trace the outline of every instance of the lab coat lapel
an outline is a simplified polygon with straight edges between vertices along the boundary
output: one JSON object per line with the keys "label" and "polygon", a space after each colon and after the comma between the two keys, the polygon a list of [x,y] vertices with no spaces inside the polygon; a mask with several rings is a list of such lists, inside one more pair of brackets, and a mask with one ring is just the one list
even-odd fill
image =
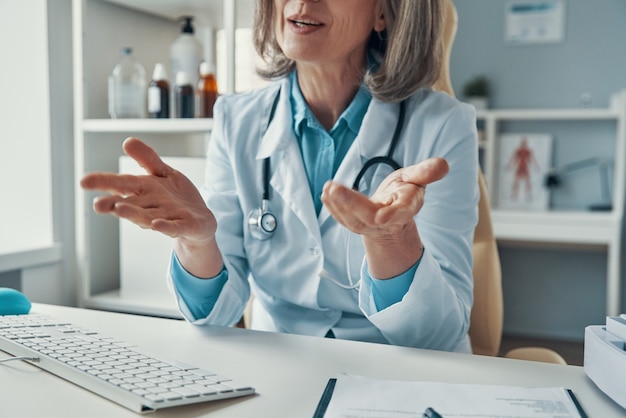
{"label": "lab coat lapel", "polygon": [[[321,242],[321,236],[306,173],[298,144],[292,129],[293,118],[289,96],[290,84],[287,77],[282,82],[274,114],[261,141],[256,158],[260,160],[271,156],[270,181],[271,188],[280,195],[285,203],[296,215],[318,242]],[[270,207],[272,199],[270,195]],[[282,219],[278,219],[279,224]]]}
{"label": "lab coat lapel", "polygon": [[[399,115],[399,104],[387,104],[373,98],[366,113],[358,134],[339,167],[335,176],[334,180],[348,187],[351,187],[359,172],[366,161],[374,157],[386,155],[398,121]],[[319,217],[320,227],[329,219],[330,215],[325,205],[323,206]]]}

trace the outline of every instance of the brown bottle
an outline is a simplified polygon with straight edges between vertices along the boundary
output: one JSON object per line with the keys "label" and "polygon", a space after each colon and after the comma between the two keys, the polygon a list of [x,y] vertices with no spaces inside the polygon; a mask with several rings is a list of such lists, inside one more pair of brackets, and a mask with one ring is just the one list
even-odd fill
{"label": "brown bottle", "polygon": [[217,98],[218,93],[217,88],[217,82],[210,65],[206,62],[202,62],[200,66],[200,77],[197,88],[198,102],[198,117],[205,118],[213,118],[213,107]]}
{"label": "brown bottle", "polygon": [[170,97],[169,84],[167,80],[167,75],[163,66],[161,63],[157,63],[154,69],[153,76],[148,89],[148,110],[151,118],[169,118],[170,115],[169,106]]}
{"label": "brown bottle", "polygon": [[191,77],[188,73],[182,72],[178,72],[176,76],[175,96],[176,108],[176,117],[181,118],[195,118],[194,105],[194,90]]}

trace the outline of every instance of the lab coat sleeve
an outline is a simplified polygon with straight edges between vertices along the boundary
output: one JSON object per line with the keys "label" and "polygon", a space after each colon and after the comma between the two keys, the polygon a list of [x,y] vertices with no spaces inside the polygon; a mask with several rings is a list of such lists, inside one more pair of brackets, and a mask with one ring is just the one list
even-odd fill
{"label": "lab coat sleeve", "polygon": [[169,274],[169,280],[175,294],[179,310],[187,320],[197,325],[208,324],[230,326],[238,322],[242,315],[250,295],[249,285],[247,281],[248,267],[243,253],[242,236],[242,217],[236,189],[235,177],[228,154],[228,141],[225,134],[225,127],[229,122],[227,113],[224,108],[224,101],[218,99],[214,109],[214,123],[207,154],[207,165],[204,185],[201,192],[209,208],[214,214],[218,222],[218,230],[216,237],[223,256],[225,268],[228,272],[228,279],[224,285],[209,315],[203,318],[196,318],[191,314],[192,310],[185,302]]}
{"label": "lab coat sleeve", "polygon": [[[479,195],[477,180],[478,176],[478,158],[474,110],[465,105],[458,105],[449,115],[432,142],[429,156],[446,158],[451,169],[444,179],[427,186],[424,206],[415,218],[425,251],[408,290],[401,301],[379,311],[374,303],[371,282],[363,279],[358,302],[363,313],[381,332],[391,344],[455,351],[466,340],[473,297],[472,256],[473,233],[478,217],[477,206]],[[361,272],[362,278],[367,272],[367,264],[364,259]],[[412,163],[405,159],[405,166]]]}

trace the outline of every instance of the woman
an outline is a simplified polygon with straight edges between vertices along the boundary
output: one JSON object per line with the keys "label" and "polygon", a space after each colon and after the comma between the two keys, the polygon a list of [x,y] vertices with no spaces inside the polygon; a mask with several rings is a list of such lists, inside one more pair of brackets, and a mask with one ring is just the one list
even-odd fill
{"label": "woman", "polygon": [[[175,238],[170,277],[181,312],[191,323],[231,325],[240,319],[252,290],[255,295],[252,328],[464,352],[471,351],[467,335],[472,299],[472,237],[477,218],[477,147],[473,109],[429,88],[438,76],[441,60],[442,0],[258,0],[255,21],[256,47],[268,64],[262,74],[276,81],[259,91],[223,97],[216,104],[203,198],[185,177],[162,162],[152,150],[134,137],[126,141],[123,149],[151,174],[138,177],[100,173],[89,174],[82,181],[83,187],[113,192],[94,202],[96,212],[113,214]],[[356,181],[363,166],[382,157]],[[395,171],[391,158],[402,168]]]}

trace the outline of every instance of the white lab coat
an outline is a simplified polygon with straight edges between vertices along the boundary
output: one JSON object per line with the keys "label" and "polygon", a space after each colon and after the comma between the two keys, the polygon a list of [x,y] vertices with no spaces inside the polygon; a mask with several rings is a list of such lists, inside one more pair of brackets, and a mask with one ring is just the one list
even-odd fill
{"label": "white lab coat", "polygon": [[[205,185],[203,195],[218,221],[217,240],[230,275],[210,315],[201,319],[193,318],[181,297],[177,296],[180,310],[192,323],[230,325],[239,320],[249,298],[251,287],[255,297],[253,329],[325,336],[331,328],[335,337],[433,349],[469,351],[467,335],[473,296],[472,263],[472,238],[477,219],[478,188],[477,181],[478,159],[474,109],[444,94],[423,89],[407,100],[405,123],[393,158],[404,167],[434,156],[446,158],[451,170],[444,179],[428,186],[424,206],[416,218],[425,251],[411,285],[403,300],[379,312],[375,307],[369,282],[363,279],[358,289],[344,289],[322,275],[348,285],[347,268],[354,284],[367,268],[360,236],[349,235],[330,215],[325,207],[316,215],[298,143],[292,130],[293,120],[289,98],[290,82],[288,77],[258,91],[222,97],[216,105],[213,131],[209,146]],[[358,135],[338,169],[335,180],[350,187],[364,162],[372,157],[386,155],[398,118],[399,106],[372,99]],[[272,238],[262,241],[252,238],[248,225],[248,213],[260,207],[263,188],[262,161],[271,156],[271,173],[269,210],[277,217],[278,227]],[[369,190],[374,191],[387,172],[381,167],[371,170]]]}

